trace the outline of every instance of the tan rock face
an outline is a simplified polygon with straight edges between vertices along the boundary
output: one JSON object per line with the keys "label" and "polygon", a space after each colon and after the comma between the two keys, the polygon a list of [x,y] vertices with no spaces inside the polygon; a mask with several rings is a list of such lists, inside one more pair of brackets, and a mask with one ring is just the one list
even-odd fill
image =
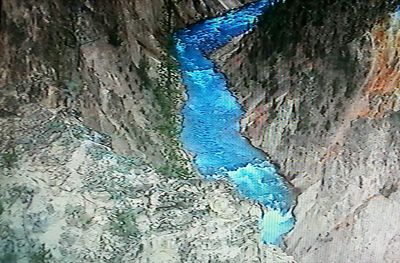
{"label": "tan rock face", "polygon": [[107,145],[107,138],[84,126],[74,118],[66,118],[59,114],[55,114],[37,105],[32,104],[20,107],[21,116],[0,119],[1,129],[0,138],[5,139],[12,133],[14,144],[12,148],[16,158],[5,159],[3,143],[0,164],[0,262],[31,262],[39,259],[43,262],[108,262],[168,263],[189,262],[261,262],[294,263],[293,258],[286,255],[280,250],[261,245],[257,224],[261,211],[257,205],[239,199],[228,184],[203,181],[199,178],[184,179],[168,178],[157,173],[137,156],[128,158],[114,153]]}
{"label": "tan rock face", "polygon": [[[242,122],[243,131],[255,145],[266,151],[281,167],[282,173],[288,177],[300,193],[295,213],[297,220],[296,227],[287,238],[287,252],[295,257],[298,262],[397,262],[400,255],[393,247],[400,247],[398,241],[399,231],[395,218],[399,211],[398,189],[399,185],[398,173],[400,148],[399,133],[399,91],[397,50],[398,46],[398,22],[391,14],[394,8],[377,1],[349,3],[342,1],[320,4],[310,4],[293,1],[270,13],[256,32],[225,48],[215,54],[247,112]],[[297,10],[310,10],[306,15]]]}

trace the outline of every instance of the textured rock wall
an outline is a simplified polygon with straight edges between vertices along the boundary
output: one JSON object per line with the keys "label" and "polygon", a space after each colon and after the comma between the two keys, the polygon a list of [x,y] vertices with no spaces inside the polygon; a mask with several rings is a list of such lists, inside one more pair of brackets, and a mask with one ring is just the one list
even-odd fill
{"label": "textured rock wall", "polygon": [[157,173],[143,160],[138,157],[124,157],[115,153],[107,146],[109,138],[84,126],[76,118],[61,116],[35,104],[20,106],[21,117],[0,118],[0,139],[12,133],[17,144],[14,149],[16,154],[15,159],[10,153],[6,159],[2,158],[0,164],[0,263],[63,262],[121,263],[126,262],[150,263],[207,262],[262,262],[293,263],[293,258],[285,255],[279,250],[274,250],[261,245],[257,223],[261,213],[258,205],[239,199],[228,184],[207,182],[199,178],[184,179],[168,178]]}
{"label": "textured rock wall", "polygon": [[[171,176],[168,169],[160,169],[165,158],[169,164],[177,159],[174,152],[166,152],[169,145],[175,144],[174,135],[175,114],[182,97],[174,66],[168,58],[168,33],[173,28],[239,5],[245,1],[149,1],[21,1],[1,0],[0,5],[0,49],[2,54],[0,58],[0,263],[51,262],[148,262],[275,262],[290,263],[294,260],[277,249],[270,249],[261,245],[257,224],[261,211],[257,205],[239,199],[227,184],[203,182],[197,177],[184,178]],[[163,96],[174,89],[177,95]],[[173,150],[180,151],[179,144]]]}
{"label": "textured rock wall", "polygon": [[82,117],[87,125],[111,135],[114,150],[125,154],[134,152],[150,158],[155,162],[162,162],[165,157],[162,153],[166,139],[158,127],[163,126],[164,122],[171,122],[171,116],[163,114],[176,108],[176,101],[163,100],[165,93],[174,94],[169,100],[180,98],[180,91],[176,80],[169,83],[167,70],[173,66],[168,64],[168,40],[170,31],[174,28],[240,5],[243,1],[236,0],[228,1],[215,0],[207,1],[182,1],[164,0],[128,1],[124,0],[106,1],[82,1],[78,0],[60,1],[14,1],[2,0],[1,5],[1,33],[0,48],[2,52],[0,80],[1,92],[8,98],[3,100],[4,112],[15,112],[20,104],[31,102],[39,102],[50,108],[60,110],[64,109]]}
{"label": "textured rock wall", "polygon": [[254,144],[266,151],[281,168],[282,173],[288,177],[300,194],[295,212],[297,225],[287,239],[287,252],[301,262],[396,262],[400,261],[399,244],[400,231],[397,221],[400,210],[399,188],[400,106],[399,20],[392,15],[396,3],[387,1],[315,1],[308,3],[301,1],[288,1],[283,5],[275,8],[265,16],[259,29],[242,39],[238,39],[215,55],[248,113],[242,122],[244,132]]}

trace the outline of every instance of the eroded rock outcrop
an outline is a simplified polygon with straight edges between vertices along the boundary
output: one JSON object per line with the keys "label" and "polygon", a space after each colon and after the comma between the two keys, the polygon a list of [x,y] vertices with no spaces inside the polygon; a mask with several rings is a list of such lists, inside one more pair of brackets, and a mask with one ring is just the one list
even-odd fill
{"label": "eroded rock outcrop", "polygon": [[396,222],[400,212],[399,185],[400,124],[399,41],[399,20],[393,14],[396,2],[382,1],[315,1],[307,3],[303,1],[287,1],[266,14],[259,29],[242,39],[237,40],[216,54],[236,93],[247,111],[246,117],[243,121],[243,131],[255,145],[269,153],[272,159],[281,166],[282,173],[289,178],[300,193],[295,213],[297,220],[296,227],[287,239],[288,252],[301,262],[398,262],[400,258],[398,249],[400,230]]}

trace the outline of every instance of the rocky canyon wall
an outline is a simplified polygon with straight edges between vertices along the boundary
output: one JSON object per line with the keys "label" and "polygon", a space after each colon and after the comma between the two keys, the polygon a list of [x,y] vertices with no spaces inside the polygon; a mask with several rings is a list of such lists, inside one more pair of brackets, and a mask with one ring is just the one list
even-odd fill
{"label": "rocky canyon wall", "polygon": [[0,19],[0,173],[0,262],[74,262],[155,262],[293,262],[293,258],[261,245],[257,224],[261,211],[256,204],[240,200],[227,184],[210,184],[194,176],[175,138],[178,130],[177,111],[183,98],[175,65],[170,58],[170,33],[175,28],[238,6],[246,2],[237,0],[177,1],[146,0],[142,1],[117,0],[113,1],[22,1],[0,0]]}
{"label": "rocky canyon wall", "polygon": [[22,1],[0,0],[0,139],[0,262],[241,262],[341,262],[399,262],[400,232],[397,220],[400,216],[400,194],[398,190],[400,110],[399,87],[400,22],[392,15],[397,3],[393,1],[310,1],[290,0],[273,8],[264,16],[258,29],[218,51],[215,55],[247,113],[242,122],[243,132],[254,144],[268,153],[299,194],[295,213],[298,224],[286,239],[287,253],[261,245],[257,227],[260,211],[257,205],[238,198],[227,184],[211,184],[194,177],[176,138],[179,127],[178,109],[184,97],[175,65],[171,57],[171,32],[175,28],[241,5],[248,1],[230,0],[60,1]]}
{"label": "rocky canyon wall", "polygon": [[173,66],[169,62],[170,34],[175,28],[238,6],[245,1],[164,1],[160,0],[148,1],[26,1],[22,2],[2,0],[1,5],[1,38],[0,47],[2,51],[0,82],[3,95],[3,114],[16,112],[19,105],[32,102],[39,102],[49,108],[71,112],[81,118],[89,126],[112,136],[112,145],[115,150],[125,154],[134,152],[157,162],[163,162],[166,138],[177,128],[173,126],[173,112],[181,96],[181,91],[175,73],[169,74]]}
{"label": "rocky canyon wall", "polygon": [[290,180],[299,194],[295,214],[297,221],[296,227],[286,240],[288,252],[300,262],[399,262],[400,232],[397,221],[400,211],[399,170],[400,96],[400,41],[400,20],[393,14],[397,3],[393,1],[293,1],[277,6],[265,15],[259,28],[242,39],[238,39],[214,55],[230,82],[234,93],[239,97],[247,113],[242,121],[243,133],[249,137],[253,144],[267,152],[273,161],[280,165],[282,173]]}

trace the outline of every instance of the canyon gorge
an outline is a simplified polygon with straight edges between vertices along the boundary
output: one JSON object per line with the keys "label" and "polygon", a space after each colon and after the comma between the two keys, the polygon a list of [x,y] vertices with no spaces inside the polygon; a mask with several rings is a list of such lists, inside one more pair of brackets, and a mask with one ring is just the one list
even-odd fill
{"label": "canyon gorge", "polygon": [[[201,55],[214,63],[210,68],[219,72],[238,104],[224,101],[236,110],[234,129],[240,131],[246,150],[236,150],[234,143],[216,155],[201,160],[196,139],[191,138],[200,127],[190,127],[185,111],[193,102],[175,33],[235,10],[242,10],[252,4],[252,0],[32,0],[26,1],[0,0],[0,139],[0,262],[56,262],[231,263],[260,262],[289,263],[349,262],[371,263],[400,263],[400,193],[399,189],[400,149],[400,2],[372,0],[270,1],[253,29],[237,29],[238,22],[220,37],[228,38],[223,44],[199,34],[197,47],[203,48]],[[273,180],[293,198],[281,209],[293,216],[296,224],[284,227],[282,240],[276,244],[263,236],[262,223],[272,206],[270,202],[261,202],[273,191],[253,198],[227,178],[208,179],[203,176],[215,173],[213,164],[229,160],[234,170],[244,163],[225,153],[231,149],[266,159],[274,175],[261,189],[266,191]],[[220,128],[210,107],[210,115],[199,121]],[[213,98],[211,89],[200,96]],[[205,45],[217,46],[206,51]]]}

